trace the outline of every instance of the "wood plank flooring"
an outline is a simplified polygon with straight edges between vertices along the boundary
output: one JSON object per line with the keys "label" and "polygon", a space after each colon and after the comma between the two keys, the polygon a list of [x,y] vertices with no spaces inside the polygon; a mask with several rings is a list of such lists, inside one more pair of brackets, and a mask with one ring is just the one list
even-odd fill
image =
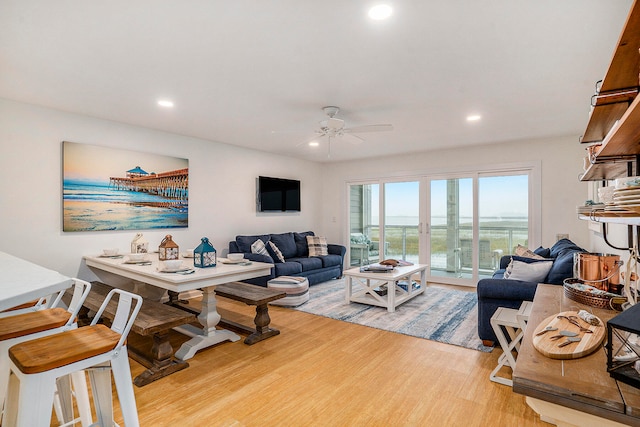
{"label": "wood plank flooring", "polygon": [[[374,329],[274,306],[269,309],[273,326],[282,332],[277,336],[248,347],[241,340],[235,343],[228,342],[200,351],[189,361],[190,367],[144,387],[134,388],[141,426],[459,426],[548,426],[525,404],[523,396],[513,393],[510,387],[490,382],[489,375],[501,353],[499,349],[486,353]],[[255,313],[254,308],[238,302],[220,299],[218,306],[223,315],[235,321],[250,323]],[[140,374],[145,368],[130,359],[133,377]],[[118,403],[115,401],[116,422],[123,426]],[[176,346],[187,338],[176,333],[172,338]]]}

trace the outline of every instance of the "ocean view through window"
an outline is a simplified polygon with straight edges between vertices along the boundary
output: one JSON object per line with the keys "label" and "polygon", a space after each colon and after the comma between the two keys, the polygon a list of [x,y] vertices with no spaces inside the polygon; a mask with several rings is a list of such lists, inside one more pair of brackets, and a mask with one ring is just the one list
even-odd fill
{"label": "ocean view through window", "polygon": [[[431,280],[457,284],[474,285],[479,278],[490,276],[498,267],[501,256],[511,254],[518,244],[527,246],[530,240],[530,179],[528,171],[521,172],[515,171],[509,174],[493,173],[476,173],[466,177],[423,178],[412,181],[392,181],[375,184],[350,184],[350,228],[352,236],[352,255],[355,251],[353,238],[354,234],[366,236],[367,244],[374,241],[377,246],[376,257],[401,259],[416,263],[428,263]],[[352,265],[356,265],[363,259],[352,256]],[[366,198],[361,197],[365,186],[368,194]],[[372,261],[365,256],[363,261]]]}

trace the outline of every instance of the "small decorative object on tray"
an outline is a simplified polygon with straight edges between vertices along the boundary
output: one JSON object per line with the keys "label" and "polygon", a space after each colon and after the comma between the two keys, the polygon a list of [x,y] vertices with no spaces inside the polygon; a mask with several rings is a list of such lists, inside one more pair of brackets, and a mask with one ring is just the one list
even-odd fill
{"label": "small decorative object on tray", "polygon": [[217,254],[216,249],[212,246],[207,237],[203,237],[200,244],[194,250],[194,266],[201,268],[211,267],[215,267],[217,262]]}
{"label": "small decorative object on tray", "polygon": [[595,287],[586,284],[580,279],[574,278],[564,279],[563,285],[565,296],[577,302],[599,308],[620,311],[622,310],[622,304],[626,301],[626,297],[595,288]]}
{"label": "small decorative object on tray", "polygon": [[394,267],[399,266],[409,266],[414,264],[408,261],[392,259],[387,259],[379,262],[380,265],[389,265]]}
{"label": "small decorative object on tray", "polygon": [[605,348],[607,355],[607,369],[611,377],[617,380],[636,387],[640,387],[640,374],[636,368],[640,368],[637,363],[640,359],[640,340],[638,336],[640,333],[640,305],[634,305],[611,319],[607,323],[607,342]]}

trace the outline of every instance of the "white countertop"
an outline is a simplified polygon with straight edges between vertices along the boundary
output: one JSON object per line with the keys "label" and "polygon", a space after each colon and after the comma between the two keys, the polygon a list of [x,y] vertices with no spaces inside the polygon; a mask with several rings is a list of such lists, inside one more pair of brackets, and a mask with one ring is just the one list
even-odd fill
{"label": "white countertop", "polygon": [[57,272],[3,252],[0,252],[0,286],[0,311],[10,308],[15,306],[67,288],[71,286],[72,282],[71,278],[65,276]]}

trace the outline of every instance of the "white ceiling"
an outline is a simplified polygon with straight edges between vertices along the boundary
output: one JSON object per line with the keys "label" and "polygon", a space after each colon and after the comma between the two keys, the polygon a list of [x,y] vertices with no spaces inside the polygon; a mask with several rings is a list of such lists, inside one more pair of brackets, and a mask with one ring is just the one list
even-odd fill
{"label": "white ceiling", "polygon": [[[632,0],[437,0],[389,0],[395,11],[386,22],[371,21],[367,16],[370,0],[284,0],[280,1],[158,0],[121,0],[99,1],[75,0],[0,0],[0,97],[159,130],[323,162],[533,138],[574,135],[577,141],[585,126],[596,81],[604,76]],[[367,140],[359,145],[337,140],[328,159],[326,143],[314,149],[300,143],[309,140],[325,117],[322,106],[337,105],[347,127],[391,122],[392,132],[360,134]],[[176,105],[171,111],[155,105],[158,98],[170,98]],[[482,114],[481,122],[467,123],[465,117],[472,113]]]}

